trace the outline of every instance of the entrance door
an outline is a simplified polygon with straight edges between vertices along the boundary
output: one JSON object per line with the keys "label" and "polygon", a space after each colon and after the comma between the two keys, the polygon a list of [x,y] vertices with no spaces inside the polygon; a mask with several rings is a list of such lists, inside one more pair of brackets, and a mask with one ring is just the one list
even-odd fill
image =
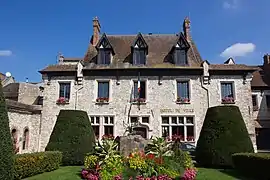
{"label": "entrance door", "polygon": [[147,137],[147,129],[144,127],[137,127],[133,129],[135,133],[135,134],[140,135],[144,138],[146,139]]}

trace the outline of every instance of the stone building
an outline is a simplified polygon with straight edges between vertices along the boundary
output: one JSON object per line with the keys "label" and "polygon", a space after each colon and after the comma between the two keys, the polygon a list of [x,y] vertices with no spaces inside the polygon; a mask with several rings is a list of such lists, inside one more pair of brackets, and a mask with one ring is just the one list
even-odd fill
{"label": "stone building", "polygon": [[269,150],[270,148],[270,144],[269,140],[270,134],[270,55],[266,54],[264,57],[263,65],[257,66],[258,70],[253,73],[253,76],[251,84],[252,88],[252,92],[253,112],[253,117],[255,121],[255,125],[257,138],[257,143],[258,149],[262,149],[263,150],[267,149]]}
{"label": "stone building", "polygon": [[41,118],[42,106],[42,86],[34,84],[21,82],[22,83],[9,83],[3,87],[3,92],[6,99],[9,120],[10,130],[13,138],[13,142],[16,147],[18,153],[24,153],[35,152],[39,151],[40,135]]}
{"label": "stone building", "polygon": [[40,150],[44,150],[48,142],[60,109],[74,109],[83,110],[88,113],[97,138],[111,134],[116,136],[125,134],[131,125],[136,132],[147,138],[154,136],[172,137],[174,134],[182,137],[183,141],[188,141],[196,144],[202,127],[206,112],[208,107],[220,105],[235,105],[239,107],[256,150],[256,142],[251,91],[251,74],[258,68],[236,63],[231,58],[222,64],[212,64],[202,58],[192,38],[190,31],[190,22],[187,17],[183,23],[183,32],[168,35],[156,34],[115,35],[101,34],[101,28],[98,18],[93,19],[93,34],[84,58],[66,58],[60,54],[58,64],[48,66],[40,71],[42,75],[44,85],[42,117],[40,140]]}

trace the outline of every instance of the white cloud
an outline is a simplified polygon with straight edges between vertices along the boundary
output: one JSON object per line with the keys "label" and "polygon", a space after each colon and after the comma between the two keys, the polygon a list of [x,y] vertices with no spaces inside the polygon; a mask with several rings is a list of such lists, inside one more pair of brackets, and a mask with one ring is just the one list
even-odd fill
{"label": "white cloud", "polygon": [[12,51],[10,50],[0,50],[0,56],[11,56],[12,55]]}
{"label": "white cloud", "polygon": [[229,1],[224,1],[223,4],[223,8],[226,9],[236,9],[237,8],[239,4],[239,0],[227,0]]}
{"label": "white cloud", "polygon": [[254,51],[256,47],[255,44],[251,43],[237,43],[235,44],[234,44],[227,48],[222,52],[220,56],[228,58],[229,57],[241,57],[245,56],[249,53],[255,52]]}

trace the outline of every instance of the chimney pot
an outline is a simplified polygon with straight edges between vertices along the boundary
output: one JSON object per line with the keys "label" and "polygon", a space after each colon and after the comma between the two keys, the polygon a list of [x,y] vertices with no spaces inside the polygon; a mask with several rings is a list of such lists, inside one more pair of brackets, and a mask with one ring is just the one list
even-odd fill
{"label": "chimney pot", "polygon": [[188,42],[190,42],[192,40],[190,30],[190,22],[191,24],[189,17],[187,17],[184,19],[183,28],[184,34]]}
{"label": "chimney pot", "polygon": [[99,22],[98,17],[95,17],[93,20],[93,37],[92,42],[93,46],[96,46],[97,42],[98,43],[100,31],[101,27]]}
{"label": "chimney pot", "polygon": [[264,60],[264,65],[270,64],[270,55],[269,54],[265,54],[263,58]]}

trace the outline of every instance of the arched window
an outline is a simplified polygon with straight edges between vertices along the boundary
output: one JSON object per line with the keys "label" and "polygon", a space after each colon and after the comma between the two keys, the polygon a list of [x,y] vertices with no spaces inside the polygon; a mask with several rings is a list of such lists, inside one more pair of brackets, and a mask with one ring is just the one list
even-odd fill
{"label": "arched window", "polygon": [[11,133],[12,137],[12,141],[14,145],[15,144],[17,143],[17,130],[16,129],[12,129]]}
{"label": "arched window", "polygon": [[23,136],[23,140],[22,149],[24,150],[28,148],[29,142],[29,131],[27,127],[24,131]]}

